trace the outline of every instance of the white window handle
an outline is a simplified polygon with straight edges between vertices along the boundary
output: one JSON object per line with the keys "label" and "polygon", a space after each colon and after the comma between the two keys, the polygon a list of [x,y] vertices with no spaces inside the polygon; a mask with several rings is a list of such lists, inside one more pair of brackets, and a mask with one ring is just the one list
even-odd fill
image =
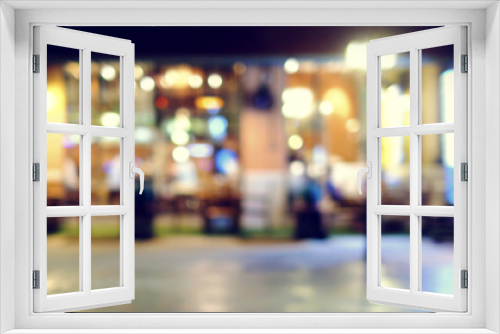
{"label": "white window handle", "polygon": [[367,177],[370,178],[371,178],[372,175],[371,170],[371,162],[367,162],[367,167],[360,169],[357,174],[357,187],[359,194],[362,194],[361,185],[361,177],[363,173],[367,173]]}
{"label": "white window handle", "polygon": [[140,190],[139,194],[141,195],[143,191],[144,187],[144,173],[141,169],[134,166],[134,162],[132,160],[129,164],[129,177],[132,179],[136,178],[135,177],[135,173],[138,173],[140,177]]}

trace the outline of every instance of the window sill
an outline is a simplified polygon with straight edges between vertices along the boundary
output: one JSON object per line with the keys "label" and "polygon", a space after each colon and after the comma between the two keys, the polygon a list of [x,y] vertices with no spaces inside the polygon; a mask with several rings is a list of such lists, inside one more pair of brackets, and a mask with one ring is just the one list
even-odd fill
{"label": "window sill", "polygon": [[163,334],[235,334],[239,333],[246,334],[373,334],[379,334],[381,333],[388,334],[479,334],[496,333],[488,329],[477,329],[269,329],[208,329],[204,330],[198,329],[152,329],[148,330],[132,329],[127,330],[121,329],[109,329],[105,330],[101,329],[57,329],[53,330],[47,329],[18,329],[9,331],[4,334],[85,334]]}

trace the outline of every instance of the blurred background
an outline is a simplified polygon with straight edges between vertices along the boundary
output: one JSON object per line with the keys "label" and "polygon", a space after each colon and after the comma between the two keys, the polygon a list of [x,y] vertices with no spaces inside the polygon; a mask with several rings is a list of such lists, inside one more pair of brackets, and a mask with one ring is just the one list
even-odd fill
{"label": "blurred background", "polygon": [[[369,40],[431,28],[424,27],[69,27],[75,29],[131,40],[135,45],[135,139],[136,165],[145,172],[145,191],[135,197],[136,263],[136,298],[131,304],[91,310],[101,312],[413,312],[405,309],[371,304],[366,300],[365,276],[366,199],[356,191],[356,171],[365,166],[366,72],[366,44]],[[47,122],[79,123],[79,50],[48,46]],[[422,123],[453,122],[453,47],[443,47],[422,51]],[[47,134],[47,206],[79,205],[79,182],[80,136]],[[79,218],[48,218],[48,294],[78,291]],[[423,290],[433,292],[453,294],[453,218],[423,218],[422,241]],[[422,205],[453,205],[453,134],[422,136]],[[118,57],[92,53],[92,125],[120,127],[120,65]],[[92,217],[92,289],[112,287],[120,285],[120,218],[116,217]],[[382,107],[381,126],[409,125],[409,54],[382,56]],[[382,286],[409,288],[409,217],[386,216],[382,217]],[[120,140],[93,136],[91,152],[92,205],[120,204]],[[409,137],[382,138],[382,204],[409,204]]]}

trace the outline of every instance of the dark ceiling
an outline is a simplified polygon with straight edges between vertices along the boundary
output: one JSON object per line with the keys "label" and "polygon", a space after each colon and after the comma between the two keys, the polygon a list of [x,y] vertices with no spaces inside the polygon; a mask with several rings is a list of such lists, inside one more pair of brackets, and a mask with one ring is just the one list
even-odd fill
{"label": "dark ceiling", "polygon": [[135,45],[137,59],[142,60],[161,58],[180,59],[211,57],[238,58],[271,57],[331,56],[335,54],[342,56],[348,43],[353,40],[366,41],[372,39],[432,28],[433,27],[365,27],[293,26],[281,26],[201,27],[187,27],[183,26],[171,27],[140,27],[136,26],[118,27],[105,26],[97,27],[66,27],[68,28],[131,40]]}

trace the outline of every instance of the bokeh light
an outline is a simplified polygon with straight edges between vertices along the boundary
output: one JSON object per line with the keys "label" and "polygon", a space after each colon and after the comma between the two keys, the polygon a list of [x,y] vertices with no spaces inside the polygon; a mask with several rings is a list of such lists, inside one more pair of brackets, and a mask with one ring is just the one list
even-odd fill
{"label": "bokeh light", "polygon": [[322,115],[329,115],[333,113],[334,112],[334,108],[333,104],[329,101],[322,101],[319,105],[318,109]]}
{"label": "bokeh light", "polygon": [[299,69],[300,65],[298,60],[294,58],[290,58],[286,60],[284,64],[284,69],[287,74],[292,74],[296,73]]}
{"label": "bokeh light", "polygon": [[246,72],[247,68],[245,64],[241,62],[236,62],[233,66],[233,70],[235,74],[239,75],[243,75]]}
{"label": "bokeh light", "polygon": [[188,84],[191,88],[196,89],[201,87],[203,83],[203,79],[201,75],[197,74],[192,74],[194,75],[190,75],[188,80]]}
{"label": "bokeh light", "polygon": [[228,124],[227,119],[222,116],[213,116],[209,118],[208,126],[210,134],[214,140],[219,141],[225,138],[226,137]]}
{"label": "bokeh light", "polygon": [[115,79],[116,77],[116,71],[114,67],[110,65],[106,64],[102,66],[101,71],[101,75],[103,79],[107,81],[111,81]]}
{"label": "bokeh light", "polygon": [[155,101],[155,106],[160,110],[164,110],[168,107],[169,103],[167,97],[163,96],[158,96]]}
{"label": "bokeh light", "polygon": [[224,174],[230,174],[236,172],[238,168],[238,159],[237,154],[233,150],[227,149],[222,149],[217,151],[215,155],[215,166],[218,172]]}
{"label": "bokeh light", "polygon": [[101,116],[101,123],[103,126],[110,127],[116,127],[120,125],[120,116],[118,113],[112,112],[103,112]]}
{"label": "bokeh light", "polygon": [[304,143],[303,138],[300,136],[296,134],[292,135],[288,138],[288,146],[293,150],[298,150],[302,148]]}
{"label": "bokeh light", "polygon": [[190,142],[190,137],[188,133],[186,131],[180,130],[174,130],[171,135],[171,142],[177,145],[185,145]]}
{"label": "bokeh light", "polygon": [[367,42],[362,42],[354,41],[349,43],[346,49],[344,58],[346,66],[351,69],[366,70],[367,60],[367,55],[366,57],[367,49]]}
{"label": "bokeh light", "polygon": [[175,162],[180,163],[184,163],[188,161],[189,161],[190,156],[190,152],[189,151],[186,147],[182,146],[177,146],[172,152],[172,157]]}
{"label": "bokeh light", "polygon": [[206,158],[211,157],[214,151],[214,149],[213,145],[206,143],[193,143],[188,145],[188,148],[191,156],[195,158]]}
{"label": "bokeh light", "polygon": [[150,92],[154,90],[155,86],[155,84],[154,79],[148,76],[144,76],[140,81],[140,85],[141,89],[147,92]]}
{"label": "bokeh light", "polygon": [[295,118],[299,119],[304,118],[308,116],[313,112],[314,108],[314,97],[312,91],[308,88],[302,87],[286,88],[282,94],[282,100],[283,104],[282,109],[282,114],[287,118]]}
{"label": "bokeh light", "polygon": [[292,161],[290,164],[289,168],[290,172],[293,176],[302,176],[305,172],[305,165],[303,162],[299,161]]}
{"label": "bokeh light", "polygon": [[143,77],[144,73],[144,72],[143,68],[139,65],[136,64],[134,68],[134,76],[135,80],[139,80]]}
{"label": "bokeh light", "polygon": [[224,106],[224,102],[221,97],[213,96],[201,96],[196,98],[195,103],[196,107],[200,109],[214,111],[218,111]]}
{"label": "bokeh light", "polygon": [[215,73],[212,73],[208,78],[208,84],[211,88],[216,89],[220,88],[221,87],[223,83],[223,79],[222,78],[219,74]]}

